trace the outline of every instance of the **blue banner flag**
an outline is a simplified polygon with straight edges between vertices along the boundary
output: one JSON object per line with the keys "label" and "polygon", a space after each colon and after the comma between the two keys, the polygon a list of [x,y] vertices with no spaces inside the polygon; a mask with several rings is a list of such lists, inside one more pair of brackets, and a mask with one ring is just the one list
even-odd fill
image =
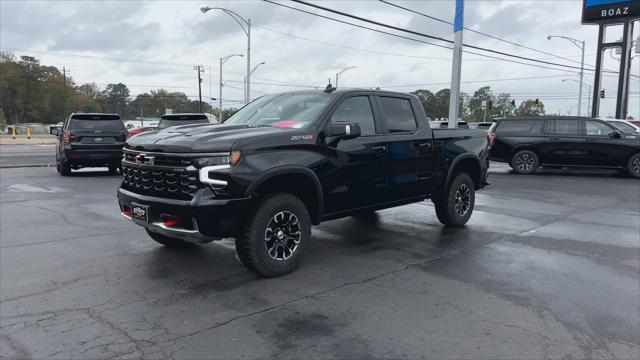
{"label": "blue banner flag", "polygon": [[457,32],[463,30],[464,24],[463,17],[464,19],[464,0],[456,0],[456,7],[454,25],[454,32]]}

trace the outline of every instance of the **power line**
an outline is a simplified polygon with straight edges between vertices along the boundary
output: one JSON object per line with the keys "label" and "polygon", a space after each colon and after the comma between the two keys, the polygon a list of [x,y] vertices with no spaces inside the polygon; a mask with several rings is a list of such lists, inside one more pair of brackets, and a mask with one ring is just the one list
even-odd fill
{"label": "power line", "polygon": [[[446,42],[452,45],[453,41],[440,37],[402,28],[351,14],[304,1],[300,0],[291,0],[292,1],[304,5],[354,19],[361,21],[407,33],[414,35],[425,37],[431,39]],[[537,60],[532,58],[527,57],[490,49],[468,44],[463,44],[465,47],[487,52],[519,59],[529,61],[567,68],[580,70],[580,67],[541,60]],[[488,56],[484,54],[466,51],[464,52],[482,56]],[[451,49],[451,48],[436,44],[431,44],[434,45]],[[271,3],[275,3],[269,0],[263,0]],[[318,13],[314,15],[320,16]],[[348,24],[355,25],[350,23]]]}
{"label": "power line", "polygon": [[[356,27],[361,28],[380,33],[416,42],[452,50],[449,47],[405,36],[388,32],[381,30],[333,18],[328,16],[314,13],[306,10],[293,7],[269,0],[262,0],[272,4],[308,14]],[[479,53],[468,51],[464,51],[467,53],[477,55],[502,61],[515,63],[535,67],[558,71],[564,71],[562,72],[577,74],[577,71],[573,71],[565,70],[533,64],[507,59],[501,58]]]}
{"label": "power line", "polygon": [[[530,50],[557,58],[569,61],[576,63],[580,63],[580,61],[575,60],[544,51],[537,49],[521,44],[504,39],[482,32],[466,27],[464,29],[474,33],[488,37],[503,42]],[[378,0],[381,2],[394,7],[402,9],[409,12],[414,13],[427,18],[443,23],[450,25],[453,25],[453,23],[418,11],[395,4],[385,0]],[[542,58],[537,60],[543,60]]]}
{"label": "power line", "polygon": [[317,43],[328,46],[351,50],[377,54],[409,58],[429,59],[436,60],[450,60],[449,58],[417,56],[411,55],[393,53],[375,50],[369,49],[357,48],[344,45],[336,44],[322,41],[301,36],[276,30],[270,29],[262,26],[252,25],[255,27],[282,35],[287,36],[294,38]]}

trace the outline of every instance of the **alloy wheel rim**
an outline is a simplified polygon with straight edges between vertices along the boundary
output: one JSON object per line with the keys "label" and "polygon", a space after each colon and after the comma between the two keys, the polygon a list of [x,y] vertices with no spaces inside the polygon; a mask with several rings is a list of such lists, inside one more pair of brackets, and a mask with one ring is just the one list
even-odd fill
{"label": "alloy wheel rim", "polygon": [[519,155],[515,163],[517,169],[521,171],[531,171],[535,162],[534,158],[530,154],[526,153]]}
{"label": "alloy wheel rim", "polygon": [[639,174],[640,174],[640,157],[634,160],[632,164],[632,169],[634,173]]}
{"label": "alloy wheel rim", "polygon": [[461,217],[465,215],[469,210],[471,206],[471,192],[469,186],[466,184],[461,184],[456,191],[455,196],[455,200],[454,204],[455,210],[457,215]]}
{"label": "alloy wheel rim", "polygon": [[264,236],[265,244],[267,252],[272,259],[282,261],[287,260],[293,256],[299,245],[302,234],[298,217],[292,211],[282,211],[275,214],[271,219],[266,228]]}

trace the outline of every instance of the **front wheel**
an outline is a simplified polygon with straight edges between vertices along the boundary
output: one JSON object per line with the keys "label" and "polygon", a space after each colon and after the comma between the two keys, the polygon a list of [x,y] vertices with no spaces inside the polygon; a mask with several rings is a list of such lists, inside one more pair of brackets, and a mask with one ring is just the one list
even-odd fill
{"label": "front wheel", "polygon": [[453,180],[444,194],[440,197],[434,200],[435,209],[438,220],[446,226],[455,227],[459,227],[465,225],[471,217],[474,208],[475,200],[475,189],[474,184],[470,176],[465,173],[459,173]]}
{"label": "front wheel", "polygon": [[527,150],[521,150],[514,155],[511,161],[511,166],[517,173],[522,174],[531,174],[535,172],[539,166],[539,159],[537,155],[533,151]]}
{"label": "front wheel", "polygon": [[296,269],[300,262],[304,251],[310,238],[311,230],[311,221],[307,208],[299,198],[291,194],[285,193],[274,193],[267,196],[260,201],[236,238],[236,251],[241,262],[251,271],[263,277],[274,277],[286,274]]}
{"label": "front wheel", "polygon": [[638,178],[640,178],[640,153],[639,153],[632,155],[628,162],[627,166],[627,170],[629,174],[633,177]]}

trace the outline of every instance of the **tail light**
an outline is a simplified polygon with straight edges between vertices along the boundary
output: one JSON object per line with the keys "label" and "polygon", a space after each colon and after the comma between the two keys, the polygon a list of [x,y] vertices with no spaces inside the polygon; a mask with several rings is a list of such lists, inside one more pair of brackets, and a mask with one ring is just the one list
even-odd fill
{"label": "tail light", "polygon": [[65,130],[63,134],[63,142],[65,143],[69,143],[74,139],[71,130]]}
{"label": "tail light", "polygon": [[493,143],[494,145],[496,139],[496,135],[493,131],[489,130],[487,133],[487,138],[488,144],[489,146],[493,146]]}

